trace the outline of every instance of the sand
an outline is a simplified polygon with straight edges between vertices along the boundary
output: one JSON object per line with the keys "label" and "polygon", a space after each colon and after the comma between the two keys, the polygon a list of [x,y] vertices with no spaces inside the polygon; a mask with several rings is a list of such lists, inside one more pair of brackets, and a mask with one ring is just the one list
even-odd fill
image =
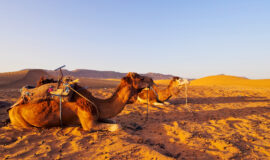
{"label": "sand", "polygon": [[[18,90],[14,89],[0,89],[0,159],[114,159],[207,159],[269,159],[270,155],[270,90],[268,81],[261,82],[257,84],[251,80],[249,84],[241,83],[233,78],[227,77],[226,84],[220,84],[221,79],[212,80],[210,76],[208,82],[203,79],[202,81],[196,80],[189,87],[188,93],[189,97],[188,106],[185,105],[185,97],[184,90],[177,96],[169,100],[171,104],[167,106],[149,106],[149,119],[145,122],[146,112],[146,105],[140,104],[133,104],[127,105],[123,111],[114,119],[123,127],[117,132],[100,131],[91,133],[82,131],[80,126],[66,127],[62,128],[58,127],[46,129],[37,129],[20,131],[15,129],[4,121],[9,117],[5,111],[16,99],[19,95]],[[104,98],[108,97],[114,92],[114,88],[89,88],[97,97]],[[227,84],[229,79],[231,85]]]}

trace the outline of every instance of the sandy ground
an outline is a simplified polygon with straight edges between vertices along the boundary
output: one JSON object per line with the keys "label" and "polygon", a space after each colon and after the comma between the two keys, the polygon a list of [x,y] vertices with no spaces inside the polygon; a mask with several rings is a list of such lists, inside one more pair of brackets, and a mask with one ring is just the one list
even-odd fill
{"label": "sandy ground", "polygon": [[[185,98],[184,89],[177,97],[173,97],[170,101],[171,105],[165,106],[149,106],[149,119],[145,122],[146,114],[146,105],[138,104],[127,105],[123,111],[113,119],[123,126],[121,130],[115,132],[101,131],[91,133],[82,131],[80,126],[75,127],[71,127],[43,129],[34,129],[30,131],[22,131],[16,130],[9,124],[4,121],[8,118],[6,110],[16,99],[19,95],[18,90],[14,89],[4,89],[0,90],[0,159],[90,159],[148,159],[226,159],[270,159],[270,88],[239,87],[221,86],[201,86],[191,85],[188,90],[189,100],[188,106],[185,105]],[[98,97],[105,98],[110,96],[114,90],[113,88],[90,89]]]}

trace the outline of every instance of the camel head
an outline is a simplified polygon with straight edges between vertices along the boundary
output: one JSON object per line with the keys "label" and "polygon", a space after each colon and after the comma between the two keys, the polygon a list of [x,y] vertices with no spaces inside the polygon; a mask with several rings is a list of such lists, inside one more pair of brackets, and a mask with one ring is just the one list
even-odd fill
{"label": "camel head", "polygon": [[144,88],[148,88],[154,85],[152,78],[146,76],[142,76],[136,73],[132,72],[131,72],[126,75],[126,76],[122,78],[121,83],[123,83],[127,85],[130,85],[134,90],[132,94],[132,95],[127,103],[127,104],[131,104],[135,102],[137,98],[139,92],[141,92]]}
{"label": "camel head", "polygon": [[184,85],[188,85],[189,83],[190,82],[186,79],[177,77],[173,77],[169,85],[170,91],[172,95],[178,95],[180,91],[180,90]]}
{"label": "camel head", "polygon": [[152,79],[152,78],[145,76],[143,76],[133,72],[129,72],[123,79],[122,77],[122,81],[124,81],[130,85],[136,90],[137,90],[139,93],[142,89],[151,87],[154,83]]}
{"label": "camel head", "polygon": [[187,84],[189,84],[189,81],[186,79],[177,77],[173,77],[172,82],[173,86],[179,86],[177,87]]}

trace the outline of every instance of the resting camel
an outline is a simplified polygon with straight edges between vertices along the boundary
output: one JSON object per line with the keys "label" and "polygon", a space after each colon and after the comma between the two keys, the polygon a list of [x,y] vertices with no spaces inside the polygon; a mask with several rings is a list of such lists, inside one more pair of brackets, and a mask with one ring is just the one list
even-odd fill
{"label": "resting camel", "polygon": [[[129,73],[121,79],[120,83],[115,92],[110,98],[106,99],[99,99],[95,97],[88,91],[79,85],[75,85],[74,89],[81,94],[89,99],[92,103],[89,102],[85,99],[75,93],[70,102],[62,102],[62,119],[63,125],[77,125],[81,124],[82,128],[86,131],[104,130],[114,131],[118,129],[120,125],[116,124],[102,123],[102,120],[104,123],[108,119],[114,117],[122,111],[130,98],[138,93],[143,89],[153,85],[153,81],[151,78],[134,73]],[[9,115],[11,122],[11,124],[18,128],[45,127],[60,126],[59,107],[59,101],[51,99],[53,100],[44,101],[36,103],[32,103],[22,104],[15,106],[9,110]]]}
{"label": "resting camel", "polygon": [[174,95],[178,94],[183,85],[187,84],[190,82],[186,79],[184,79],[177,77],[173,77],[166,89],[160,90],[159,88],[155,86],[148,92],[148,88],[145,89],[140,92],[137,97],[137,102],[142,103],[147,103],[147,99],[150,104],[156,105],[160,105],[169,104],[168,102],[164,102],[166,101]]}

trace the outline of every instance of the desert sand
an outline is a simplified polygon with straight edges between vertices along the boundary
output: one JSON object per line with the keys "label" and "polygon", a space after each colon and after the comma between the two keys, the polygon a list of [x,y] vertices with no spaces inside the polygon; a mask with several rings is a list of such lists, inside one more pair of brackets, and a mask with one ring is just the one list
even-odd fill
{"label": "desert sand", "polygon": [[[100,131],[94,132],[83,132],[80,126],[55,127],[46,129],[42,128],[33,128],[33,130],[16,130],[7,122],[8,116],[6,109],[18,99],[19,95],[18,89],[13,87],[21,84],[18,79],[14,79],[15,85],[7,83],[4,88],[0,88],[0,159],[83,159],[148,159],[161,159],[266,159],[270,159],[270,80],[251,80],[237,77],[220,75],[208,77],[192,81],[188,89],[188,105],[185,104],[185,92],[184,87],[178,96],[173,97],[169,101],[171,104],[167,106],[149,106],[149,117],[147,122],[146,120],[147,106],[143,104],[132,104],[126,105],[125,109],[119,115],[113,119],[123,127],[117,132]],[[120,81],[112,80],[84,80],[83,85],[88,86],[90,91],[96,96],[100,98],[107,98],[114,92],[115,87]],[[156,82],[163,87],[170,81],[163,80]],[[98,87],[92,84],[92,82],[99,83]],[[6,84],[2,82],[0,84]]]}

